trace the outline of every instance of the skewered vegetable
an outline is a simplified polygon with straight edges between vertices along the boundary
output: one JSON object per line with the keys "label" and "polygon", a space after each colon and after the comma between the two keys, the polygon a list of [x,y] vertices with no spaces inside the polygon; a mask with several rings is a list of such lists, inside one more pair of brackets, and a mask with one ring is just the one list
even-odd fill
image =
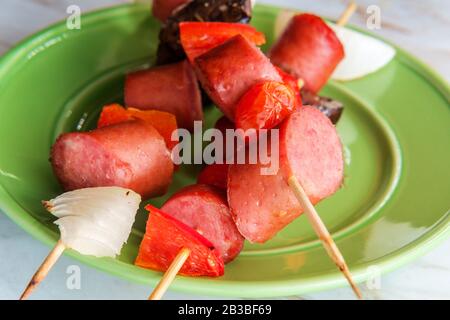
{"label": "skewered vegetable", "polygon": [[299,107],[296,94],[289,86],[283,83],[271,81],[258,83],[245,93],[239,101],[236,108],[235,120],[236,128],[245,130],[252,129],[270,129],[275,127],[281,122],[298,107]]}
{"label": "skewered vegetable", "polygon": [[335,32],[345,49],[345,57],[338,65],[332,75],[332,79],[346,81],[360,78],[377,71],[390,62],[395,55],[395,49],[389,45],[377,39],[352,30],[347,28],[335,25],[330,23],[329,25]]}
{"label": "skewered vegetable", "polygon": [[47,210],[59,219],[54,222],[60,228],[61,240],[65,246],[86,255],[93,255],[99,257],[114,257],[119,254],[131,231],[141,199],[140,195],[131,190],[117,187],[98,187],[81,189],[65,193],[51,200],[43,202]]}
{"label": "skewered vegetable", "polygon": [[264,34],[258,31],[253,27],[248,25],[236,23],[212,22],[182,22],[180,25],[180,38],[182,46],[190,61],[193,62],[195,58],[217,46],[222,44],[234,36],[240,34],[248,40],[256,45],[263,45],[265,42],[265,38]]}
{"label": "skewered vegetable", "polygon": [[213,247],[212,243],[193,229],[158,209],[150,205],[145,208],[149,211],[149,217],[147,223],[146,232],[140,246],[138,256],[136,259],[135,264],[141,267],[162,271],[166,271],[181,249],[186,248],[190,250],[190,255],[179,272],[181,275],[196,276],[206,276],[215,277],[223,275],[224,271],[224,263],[218,250]]}
{"label": "skewered vegetable", "polygon": [[177,130],[177,124],[175,116],[167,112],[155,110],[141,110],[133,108],[128,108],[126,109],[116,103],[112,105],[108,105],[103,108],[98,121],[97,127],[99,128],[119,123],[137,119],[142,120],[151,125],[157,130],[164,139],[169,150],[172,150],[174,146],[178,144],[178,139],[172,139],[172,133]]}

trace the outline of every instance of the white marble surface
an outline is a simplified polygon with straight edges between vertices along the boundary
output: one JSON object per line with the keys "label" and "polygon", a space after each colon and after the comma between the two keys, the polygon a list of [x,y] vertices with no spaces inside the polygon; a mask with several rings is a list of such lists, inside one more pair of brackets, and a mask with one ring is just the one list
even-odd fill
{"label": "white marble surface", "polygon": [[[450,32],[450,1],[446,0],[359,0],[360,10],[351,20],[354,25],[365,26],[365,7],[373,3],[381,7],[383,27],[376,32],[413,53],[433,67],[448,81],[450,80]],[[125,281],[80,264],[71,258],[63,257],[31,298],[36,299],[143,299],[148,295],[150,288]],[[450,299],[450,239],[425,256],[408,265],[381,278],[380,290],[368,290],[363,283],[362,287],[366,296],[373,299]],[[1,0],[0,21],[0,55],[22,38],[54,22],[66,17],[65,11],[68,4],[77,4],[85,11],[127,1],[119,0]],[[4,214],[0,212],[0,299],[16,299],[31,275],[50,249],[34,239],[10,221]],[[329,17],[337,17],[346,5],[346,1],[332,0],[268,0],[264,1],[260,1],[317,13]],[[301,296],[294,299],[353,299],[352,291],[346,288]],[[66,288],[67,270],[68,265],[79,265],[81,269],[81,290],[70,290]],[[165,298],[176,299],[210,299],[215,297],[203,297],[170,292]]]}

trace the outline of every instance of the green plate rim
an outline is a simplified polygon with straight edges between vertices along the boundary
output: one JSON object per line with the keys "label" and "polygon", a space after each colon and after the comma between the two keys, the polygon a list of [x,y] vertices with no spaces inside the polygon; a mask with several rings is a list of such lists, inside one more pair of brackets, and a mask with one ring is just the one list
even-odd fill
{"label": "green plate rim", "polygon": [[[176,291],[219,296],[258,298],[296,295],[300,291],[305,294],[339,287],[347,285],[346,280],[337,272],[306,279],[299,278],[294,280],[244,282],[227,280],[227,282],[201,281],[195,278],[179,277],[175,280],[171,288]],[[450,237],[450,209],[442,217],[432,228],[414,241],[376,261],[382,274],[392,271],[421,256],[442,242]],[[32,236],[50,247],[56,243],[58,235],[41,229],[40,221],[30,220],[30,216],[0,184],[0,209],[14,222]],[[112,268],[110,258],[95,258],[82,255],[72,250],[66,250],[68,255],[95,268],[132,281],[153,285],[157,284],[159,273],[145,270],[136,274],[126,272],[130,265],[116,260],[117,264]],[[450,100],[450,86],[443,77],[426,64],[396,45],[376,35],[352,26],[353,29],[388,43],[396,49],[396,56],[421,76],[426,78],[445,99]],[[7,66],[14,63],[36,45],[41,44],[44,39],[60,34],[65,25],[65,21],[63,20],[27,37],[3,55],[0,59],[0,78]],[[124,10],[142,10],[142,5],[128,4],[121,5],[97,10],[84,14],[83,19],[95,22],[119,14]],[[367,270],[368,264],[363,264],[351,270],[357,282],[365,281],[370,275]],[[262,8],[273,9],[278,7],[267,5],[258,5]],[[147,279],[144,275],[148,275]]]}

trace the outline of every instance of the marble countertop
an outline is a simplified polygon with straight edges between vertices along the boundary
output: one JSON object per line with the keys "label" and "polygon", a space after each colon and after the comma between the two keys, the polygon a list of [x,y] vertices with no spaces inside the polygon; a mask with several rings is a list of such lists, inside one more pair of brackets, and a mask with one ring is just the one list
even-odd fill
{"label": "marble countertop", "polygon": [[[415,0],[361,0],[356,2],[361,6],[349,23],[365,27],[365,7],[374,4],[381,8],[382,28],[374,32],[397,44],[420,58],[435,69],[450,82],[450,32],[450,0],[431,0],[427,1]],[[39,299],[143,299],[147,297],[152,288],[122,280],[81,264],[71,258],[63,256],[31,298]],[[450,239],[421,258],[381,278],[379,290],[368,290],[365,284],[361,286],[366,297],[373,299],[450,299]],[[5,52],[24,37],[50,24],[66,17],[66,9],[69,4],[77,4],[85,11],[126,2],[121,0],[2,0],[2,9],[0,13],[0,55]],[[0,299],[16,299],[34,271],[48,253],[49,248],[31,237],[0,212]],[[262,3],[270,3],[311,12],[330,17],[337,17],[346,6],[347,0],[321,0],[317,1],[299,0],[257,0]],[[349,288],[341,288],[287,299],[353,299],[353,294]],[[66,284],[68,266],[79,266],[81,273],[81,288],[69,290]],[[213,299],[215,298],[170,292],[165,297],[169,299]]]}

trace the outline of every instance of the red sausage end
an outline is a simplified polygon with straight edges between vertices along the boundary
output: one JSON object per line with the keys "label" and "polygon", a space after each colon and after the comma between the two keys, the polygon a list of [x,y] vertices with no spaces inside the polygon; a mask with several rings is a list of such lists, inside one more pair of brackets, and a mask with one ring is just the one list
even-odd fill
{"label": "red sausage end", "polygon": [[175,194],[162,206],[161,210],[187,225],[195,230],[210,241],[214,246],[220,252],[224,262],[227,263],[231,261],[239,254],[243,247],[244,239],[238,230],[231,216],[230,212],[224,192],[212,186],[198,184],[183,188]]}
{"label": "red sausage end", "polygon": [[133,120],[86,132],[79,132],[63,134],[58,138],[51,150],[51,161],[54,173],[65,190],[72,190],[89,187],[112,186],[118,186],[131,189],[140,194],[145,198],[157,196],[164,194],[170,185],[174,167],[164,140],[160,134],[151,126],[140,120]]}
{"label": "red sausage end", "polygon": [[335,193],[342,185],[344,174],[344,163],[341,142],[336,129],[328,117],[314,107],[309,106],[305,106],[298,111],[292,114],[280,127],[280,161],[282,170],[286,178],[295,175],[302,185],[312,202],[316,203],[325,198]]}
{"label": "red sausage end", "polygon": [[282,229],[300,215],[303,211],[287,182],[287,178],[294,174],[301,183],[312,203],[315,204],[337,191],[342,184],[344,167],[342,151],[342,146],[335,128],[329,119],[319,111],[309,106],[305,106],[289,116],[282,124],[280,130],[280,168],[276,175],[262,175],[261,170],[264,166],[260,164],[238,164],[230,165],[228,173],[228,183],[227,187],[228,201],[233,217],[240,232],[246,239],[252,242],[263,243],[275,236]]}
{"label": "red sausage end", "polygon": [[179,127],[193,130],[193,124],[195,120],[203,120],[203,115],[200,90],[194,73],[190,65],[186,60],[178,63],[160,66],[128,74],[125,83],[125,103],[129,107],[146,110],[152,109],[173,113],[176,117]]}
{"label": "red sausage end", "polygon": [[285,31],[274,45],[270,51],[269,56],[272,62],[279,67],[298,78],[303,79],[305,84],[304,88],[313,92],[317,93],[328,80],[338,64],[345,56],[343,46],[334,32],[321,18],[311,14],[301,14],[294,16]]}
{"label": "red sausage end", "polygon": [[260,82],[272,80],[281,82],[282,80],[276,69],[271,63],[269,59],[262,53],[260,49],[240,35],[237,35],[204,54],[198,57],[194,61],[194,68],[198,78],[204,89],[213,101],[231,121],[234,121],[236,105],[241,97],[245,93],[254,85]]}

